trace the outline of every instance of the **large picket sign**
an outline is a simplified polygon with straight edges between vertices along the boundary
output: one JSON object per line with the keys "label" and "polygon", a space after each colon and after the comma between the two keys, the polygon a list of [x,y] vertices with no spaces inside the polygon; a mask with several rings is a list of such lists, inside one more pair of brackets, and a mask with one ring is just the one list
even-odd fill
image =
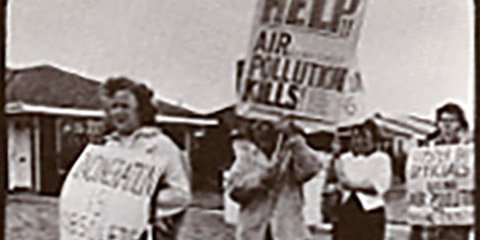
{"label": "large picket sign", "polygon": [[66,180],[62,189],[60,200],[60,232],[62,240],[125,240],[138,239],[143,230],[146,229],[149,216],[151,198],[161,174],[162,167],[155,162],[152,156],[136,151],[125,149],[110,147],[89,145],[76,162]]}
{"label": "large picket sign", "polygon": [[359,73],[356,69],[356,49],[366,5],[366,0],[258,0],[258,3],[245,66],[241,75],[238,91],[238,98],[237,113],[248,118],[259,118],[270,119],[283,115],[292,115],[303,121],[323,122],[329,124],[335,124],[341,121],[355,118],[360,114],[362,107],[361,99],[363,91],[362,81]]}
{"label": "large picket sign", "polygon": [[429,147],[413,149],[410,154],[407,164],[408,211],[408,220],[410,224],[429,226],[454,225],[474,225],[474,145],[457,145],[455,146],[443,146]]}

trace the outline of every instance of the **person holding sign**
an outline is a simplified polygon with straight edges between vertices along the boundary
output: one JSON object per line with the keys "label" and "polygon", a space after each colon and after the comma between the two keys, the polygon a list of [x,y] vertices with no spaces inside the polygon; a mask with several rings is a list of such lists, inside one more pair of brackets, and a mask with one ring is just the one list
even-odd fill
{"label": "person holding sign", "polygon": [[232,199],[240,205],[240,212],[238,218],[236,240],[279,240],[308,239],[309,233],[302,214],[303,202],[302,185],[316,175],[323,165],[314,152],[306,143],[305,139],[296,128],[290,120],[283,120],[276,124],[265,121],[257,121],[249,128],[246,139],[241,139],[234,142],[234,148],[236,159],[230,171],[230,176],[227,186],[227,191]]}
{"label": "person holding sign", "polygon": [[154,118],[156,111],[151,101],[153,94],[145,85],[136,83],[126,78],[116,78],[107,80],[102,89],[102,98],[110,131],[103,145],[89,144],[75,164],[66,181],[60,199],[61,225],[61,240],[108,239],[140,239],[175,240],[184,213],[190,202],[191,196],[189,178],[184,166],[181,152],[175,144],[155,126]]}
{"label": "person holding sign", "polygon": [[[451,145],[468,144],[474,142],[468,132],[468,124],[463,111],[459,105],[452,103],[448,103],[437,109],[436,114],[436,119],[437,131],[429,135],[426,140],[420,144],[432,147],[444,145]],[[436,239],[437,240],[464,240],[468,239],[471,226],[437,226],[429,227],[417,225],[413,225],[410,236],[410,240]]]}
{"label": "person holding sign", "polygon": [[434,145],[441,145],[464,144],[472,142],[472,138],[469,134],[469,126],[463,111],[459,105],[452,103],[448,103],[438,109],[436,113],[436,122],[438,129],[427,137],[427,141],[423,144]]}
{"label": "person holding sign", "polygon": [[391,170],[391,159],[387,154],[379,150],[380,136],[378,129],[373,121],[369,120],[362,125],[353,126],[351,137],[350,152],[342,154],[339,159],[335,161],[336,174],[342,193],[341,202],[336,212],[337,220],[334,227],[333,240],[384,240],[386,222],[385,215],[385,203],[383,196],[390,187],[392,175]]}

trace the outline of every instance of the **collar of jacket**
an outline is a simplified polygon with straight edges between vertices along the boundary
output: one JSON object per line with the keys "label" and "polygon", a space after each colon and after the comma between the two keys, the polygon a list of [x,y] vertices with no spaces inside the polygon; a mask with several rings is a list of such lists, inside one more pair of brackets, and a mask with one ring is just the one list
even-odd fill
{"label": "collar of jacket", "polygon": [[131,139],[135,141],[142,138],[151,138],[157,136],[160,132],[158,128],[154,127],[148,127],[150,126],[146,127],[141,127],[136,130],[131,134],[126,136],[120,134],[116,131],[106,137],[107,142],[108,141],[114,141],[119,142],[125,139]]}

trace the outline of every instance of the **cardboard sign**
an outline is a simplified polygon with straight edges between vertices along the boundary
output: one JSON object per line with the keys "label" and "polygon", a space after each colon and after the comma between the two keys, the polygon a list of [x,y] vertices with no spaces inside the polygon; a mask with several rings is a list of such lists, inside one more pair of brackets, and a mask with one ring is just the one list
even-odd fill
{"label": "cardboard sign", "polygon": [[238,97],[237,114],[250,118],[257,118],[270,120],[282,115],[291,115],[302,121],[323,122],[327,124],[333,124],[356,117],[361,111],[362,105],[360,100],[363,92],[361,76],[355,69],[356,65],[356,59],[355,52],[366,6],[366,0],[258,0],[257,10],[246,60],[237,89]]}
{"label": "cardboard sign", "polygon": [[455,145],[453,146],[438,146],[431,148],[418,148],[411,151],[407,164],[408,211],[408,220],[410,224],[429,226],[450,225],[474,225],[474,145]]}
{"label": "cardboard sign", "polygon": [[154,161],[153,157],[142,152],[111,147],[89,145],[76,162],[64,183],[60,199],[60,232],[62,240],[125,240],[138,239],[140,235],[147,227],[150,214],[150,205],[152,196],[164,168]]}

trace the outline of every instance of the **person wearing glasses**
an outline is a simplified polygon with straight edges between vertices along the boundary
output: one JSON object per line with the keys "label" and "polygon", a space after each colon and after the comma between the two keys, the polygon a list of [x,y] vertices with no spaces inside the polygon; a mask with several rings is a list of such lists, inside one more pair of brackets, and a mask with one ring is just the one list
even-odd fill
{"label": "person wearing glasses", "polygon": [[[469,132],[469,127],[464,112],[460,106],[454,103],[448,103],[437,109],[436,114],[436,120],[437,130],[433,133],[427,136],[426,140],[422,141],[419,145],[428,146],[452,145],[463,144],[467,144],[473,142],[472,137]],[[413,225],[410,235],[410,240],[428,240],[432,239],[439,240],[466,240],[469,238],[469,234],[471,230],[471,226],[440,226],[426,227],[418,225]]]}

